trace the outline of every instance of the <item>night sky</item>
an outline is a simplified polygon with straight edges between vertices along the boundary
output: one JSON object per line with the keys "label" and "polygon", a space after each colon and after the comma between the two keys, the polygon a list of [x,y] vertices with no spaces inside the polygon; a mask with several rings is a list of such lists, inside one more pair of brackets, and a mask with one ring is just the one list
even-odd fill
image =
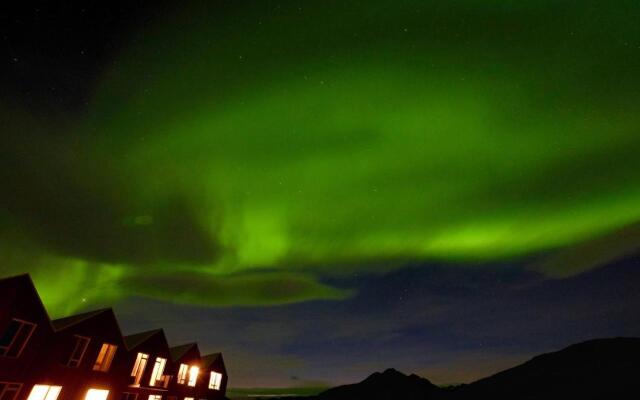
{"label": "night sky", "polygon": [[139,1],[85,2],[35,2],[12,9],[0,5],[0,277],[30,272],[52,317],[113,305],[126,332],[164,327],[171,343],[198,340],[203,351],[224,351],[232,387],[330,385],[359,380],[373,371],[393,367],[425,376],[438,383],[466,382],[513,365],[536,354],[595,337],[640,335],[640,44],[640,1],[501,0],[229,1],[198,2]]}

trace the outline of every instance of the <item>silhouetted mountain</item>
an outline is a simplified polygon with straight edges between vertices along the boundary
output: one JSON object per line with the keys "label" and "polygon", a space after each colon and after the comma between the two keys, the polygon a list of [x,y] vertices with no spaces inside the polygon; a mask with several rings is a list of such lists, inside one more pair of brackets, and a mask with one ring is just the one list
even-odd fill
{"label": "silhouetted mountain", "polygon": [[352,400],[356,399],[379,400],[395,399],[410,400],[425,400],[440,399],[438,394],[445,391],[427,380],[414,374],[408,376],[392,368],[381,373],[377,372],[371,375],[364,380],[358,383],[335,387],[327,390],[315,396],[299,397],[288,397],[280,399],[282,400]]}
{"label": "silhouetted mountain", "polygon": [[441,389],[426,379],[413,374],[408,376],[401,373],[393,369],[388,369],[382,373],[377,372],[371,375],[360,383],[336,387],[321,393],[316,398],[320,400],[340,400],[363,399],[379,400],[388,399],[421,400],[429,399],[433,399],[436,393],[441,391]]}
{"label": "silhouetted mountain", "polygon": [[454,399],[488,398],[495,399],[548,399],[552,398],[575,399],[609,399],[640,398],[640,388],[638,384],[640,377],[640,338],[616,338],[593,340],[573,345],[559,351],[538,356],[523,364],[461,387],[454,391]]}
{"label": "silhouetted mountain", "polygon": [[585,400],[608,399],[625,399],[640,398],[640,338],[614,338],[593,340],[573,345],[559,351],[538,356],[518,366],[466,385],[443,389],[434,385],[428,380],[415,375],[405,375],[393,369],[389,369],[382,373],[375,373],[359,383],[332,388],[316,396],[303,398],[309,400],[465,400],[489,399],[493,400],[576,399]]}

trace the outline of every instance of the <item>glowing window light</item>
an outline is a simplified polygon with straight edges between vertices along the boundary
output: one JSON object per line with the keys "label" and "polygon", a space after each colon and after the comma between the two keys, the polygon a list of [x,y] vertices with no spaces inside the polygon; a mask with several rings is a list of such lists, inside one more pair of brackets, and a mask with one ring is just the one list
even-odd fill
{"label": "glowing window light", "polygon": [[164,382],[163,374],[166,363],[166,359],[159,357],[157,357],[154,365],[149,384],[151,386],[156,386],[156,382]]}
{"label": "glowing window light", "polygon": [[108,372],[112,361],[117,349],[117,346],[108,343],[104,343],[102,346],[93,368],[93,370],[105,372]]}
{"label": "glowing window light", "polygon": [[209,388],[209,389],[220,390],[221,384],[222,374],[212,371],[210,375]]}
{"label": "glowing window light", "polygon": [[149,395],[148,400],[161,400],[162,398],[162,396],[160,395]]}
{"label": "glowing window light", "polygon": [[138,396],[138,394],[137,393],[127,392],[123,392],[121,398],[121,400],[137,400]]}
{"label": "glowing window light", "polygon": [[109,394],[109,390],[97,389],[89,389],[86,394],[85,396],[85,400],[107,400],[108,394]]}
{"label": "glowing window light", "polygon": [[135,385],[139,385],[149,357],[149,355],[144,353],[138,353],[134,366],[132,371],[131,376],[135,377]]}
{"label": "glowing window light", "polygon": [[189,370],[189,377],[188,386],[194,387],[196,384],[197,379],[199,372],[199,367],[195,366],[191,366]]}
{"label": "glowing window light", "polygon": [[186,382],[186,378],[188,370],[188,366],[185,364],[180,364],[179,370],[177,378],[177,383],[180,384],[185,384]]}
{"label": "glowing window light", "polygon": [[33,389],[32,389],[27,400],[56,400],[62,388],[61,386],[38,385],[34,385]]}
{"label": "glowing window light", "polygon": [[185,397],[184,400],[194,400],[194,398],[192,397]]}

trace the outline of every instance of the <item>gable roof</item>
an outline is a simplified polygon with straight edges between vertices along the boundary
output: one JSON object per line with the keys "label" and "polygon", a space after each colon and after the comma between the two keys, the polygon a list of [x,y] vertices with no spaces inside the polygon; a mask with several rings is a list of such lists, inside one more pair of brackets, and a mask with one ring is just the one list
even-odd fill
{"label": "gable roof", "polygon": [[[47,320],[49,328],[55,332],[66,329],[95,317],[108,313],[112,315],[115,320],[117,326],[117,320],[112,308],[105,308],[74,315],[53,320],[49,318],[47,311],[29,274],[21,274],[16,276],[4,277],[0,277],[0,289],[7,289],[12,291],[15,289],[20,292],[25,289],[33,294],[33,298],[37,305],[43,313],[43,317]],[[199,351],[196,343],[189,343],[169,348],[162,329],[156,329],[125,336],[121,336],[127,350],[131,350],[160,334],[164,342],[162,346],[168,350],[171,358],[175,361],[182,357],[195,347]],[[218,352],[209,354],[201,357],[201,363],[203,367],[207,368],[218,362],[221,368],[225,369],[222,354]],[[118,325],[118,333],[120,329]]]}
{"label": "gable roof", "polygon": [[105,308],[66,317],[50,321],[55,331],[59,331],[68,328],[81,322],[85,321],[94,317],[113,310],[110,308]]}
{"label": "gable roof", "polygon": [[190,343],[172,347],[169,349],[171,358],[174,362],[180,359],[181,358],[190,350],[195,346],[197,346],[198,345],[194,342]]}
{"label": "gable roof", "polygon": [[130,335],[124,336],[123,338],[125,345],[129,350],[134,348],[138,346],[151,338],[156,335],[163,332],[162,329],[157,329]]}
{"label": "gable roof", "polygon": [[0,278],[0,287],[5,286],[5,287],[14,288],[25,289],[33,294],[33,299],[40,310],[43,316],[46,320],[50,322],[50,317],[44,304],[31,277],[28,273],[22,274]]}
{"label": "gable roof", "polygon": [[21,274],[10,276],[0,278],[0,283],[4,283],[13,281],[16,282],[26,282],[30,283],[33,287],[33,284],[29,274],[23,273],[25,274]]}
{"label": "gable roof", "polygon": [[222,354],[218,352],[219,353],[214,353],[203,356],[201,358],[202,365],[206,368],[209,367],[215,362],[219,359],[222,359]]}

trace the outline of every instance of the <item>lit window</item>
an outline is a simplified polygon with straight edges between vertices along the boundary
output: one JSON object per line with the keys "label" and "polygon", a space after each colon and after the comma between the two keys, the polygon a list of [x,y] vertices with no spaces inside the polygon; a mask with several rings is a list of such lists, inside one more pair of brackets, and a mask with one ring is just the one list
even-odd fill
{"label": "lit window", "polygon": [[196,384],[197,379],[199,372],[199,367],[195,366],[191,366],[189,370],[189,377],[188,386],[194,387]]}
{"label": "lit window", "polygon": [[162,398],[162,396],[160,395],[149,395],[148,400],[161,400]]}
{"label": "lit window", "polygon": [[138,395],[137,393],[127,392],[123,392],[121,398],[121,400],[137,400]]}
{"label": "lit window", "polygon": [[177,383],[180,384],[185,384],[186,382],[186,378],[188,370],[188,366],[185,364],[180,364],[180,365],[177,378]]}
{"label": "lit window", "polygon": [[19,357],[32,334],[36,326],[35,324],[25,321],[17,319],[12,319],[0,337],[0,356],[13,357]]}
{"label": "lit window", "polygon": [[0,382],[0,400],[14,400],[18,394],[22,386],[22,383],[6,382]]}
{"label": "lit window", "polygon": [[108,394],[109,394],[109,390],[96,389],[89,389],[86,394],[85,396],[85,400],[107,400]]}
{"label": "lit window", "polygon": [[56,400],[62,388],[61,386],[38,385],[34,385],[34,386],[28,397],[28,400]]}
{"label": "lit window", "polygon": [[159,357],[157,357],[154,365],[149,384],[151,386],[156,386],[156,382],[163,382],[164,380],[163,374],[166,362],[166,359]]}
{"label": "lit window", "polygon": [[209,388],[209,389],[220,390],[222,377],[222,374],[212,371],[210,375]]}
{"label": "lit window", "polygon": [[135,385],[139,385],[147,363],[149,355],[144,353],[138,353],[131,375],[131,376],[135,377]]}
{"label": "lit window", "polygon": [[194,400],[194,398],[192,397],[185,397],[184,400]]}
{"label": "lit window", "polygon": [[74,347],[68,362],[67,361],[67,366],[72,367],[78,367],[82,359],[90,341],[90,339],[82,336],[74,335]]}
{"label": "lit window", "polygon": [[117,346],[108,343],[104,343],[102,346],[93,368],[93,370],[105,372],[109,370],[110,366],[117,349]]}

